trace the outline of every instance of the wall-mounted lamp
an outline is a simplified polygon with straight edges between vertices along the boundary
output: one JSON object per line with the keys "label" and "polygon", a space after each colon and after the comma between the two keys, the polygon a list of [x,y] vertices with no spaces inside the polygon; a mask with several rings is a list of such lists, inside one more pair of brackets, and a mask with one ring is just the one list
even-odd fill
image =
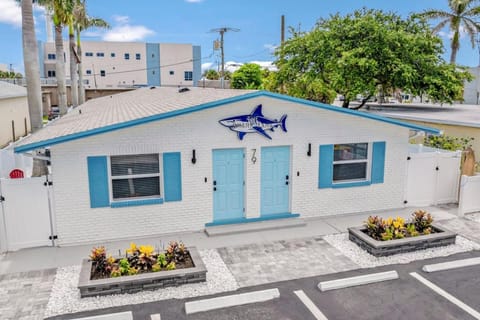
{"label": "wall-mounted lamp", "polygon": [[311,143],[309,143],[308,146],[307,156],[309,156],[310,158],[311,154]]}
{"label": "wall-mounted lamp", "polygon": [[192,158],[191,160],[192,164],[195,164],[197,160],[196,157],[196,152],[194,148],[192,151]]}
{"label": "wall-mounted lamp", "polygon": [[257,160],[256,155],[255,157],[256,151],[256,149],[252,149],[253,154],[252,155],[251,160],[253,164],[255,164]]}

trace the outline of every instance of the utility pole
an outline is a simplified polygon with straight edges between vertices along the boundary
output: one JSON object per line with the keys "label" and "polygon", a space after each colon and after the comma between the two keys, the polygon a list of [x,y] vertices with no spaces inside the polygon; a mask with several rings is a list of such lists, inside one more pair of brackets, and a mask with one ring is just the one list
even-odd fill
{"label": "utility pole", "polygon": [[225,72],[224,67],[225,62],[224,59],[224,34],[229,31],[237,32],[241,30],[236,28],[224,27],[220,27],[222,28],[218,28],[210,30],[210,32],[213,32],[220,33],[220,40],[221,60],[221,73],[220,71],[221,88],[224,89],[224,76]]}

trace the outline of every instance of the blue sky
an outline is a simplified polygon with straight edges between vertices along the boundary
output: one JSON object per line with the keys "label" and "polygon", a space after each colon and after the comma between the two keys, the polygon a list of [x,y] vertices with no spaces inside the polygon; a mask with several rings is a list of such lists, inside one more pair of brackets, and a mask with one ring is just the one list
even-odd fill
{"label": "blue sky", "polygon": [[[272,50],[280,41],[280,18],[283,13],[286,18],[286,25],[305,30],[310,30],[318,19],[338,12],[345,14],[362,7],[373,8],[396,12],[404,16],[430,8],[447,10],[447,0],[408,0],[396,1],[374,0],[256,0],[235,1],[231,0],[139,0],[135,1],[117,0],[86,0],[89,15],[103,18],[111,24],[112,29],[107,31],[97,30],[88,30],[83,35],[84,40],[138,41],[145,42],[188,43],[202,46],[202,63],[216,66],[218,54],[213,52],[213,42],[219,35],[208,31],[220,27],[239,28],[240,32],[230,32],[225,35],[225,61],[245,62],[254,61],[273,61]],[[23,71],[21,36],[21,14],[15,0],[0,0],[0,32],[1,38],[0,63],[11,65],[17,71]],[[467,39],[463,37],[457,63],[469,66],[477,66],[479,59],[478,49],[472,49]],[[45,42],[46,38],[44,11],[40,9],[35,9],[36,21],[37,39]],[[445,60],[449,60],[448,39],[448,29],[441,33],[446,46]]]}

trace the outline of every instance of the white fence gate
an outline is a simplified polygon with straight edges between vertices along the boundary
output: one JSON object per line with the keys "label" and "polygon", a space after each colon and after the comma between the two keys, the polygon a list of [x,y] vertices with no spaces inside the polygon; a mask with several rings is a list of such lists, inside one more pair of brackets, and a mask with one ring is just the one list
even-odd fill
{"label": "white fence gate", "polygon": [[50,185],[45,177],[34,177],[36,178],[13,179],[0,179],[0,252],[5,251],[11,251],[33,247],[54,245],[53,232],[53,223],[51,206],[53,203],[50,198],[52,193]]}
{"label": "white fence gate", "polygon": [[458,198],[458,191],[460,175],[460,170],[461,152],[452,152],[448,151],[416,146],[411,148],[409,155],[407,167],[407,178],[405,196],[405,200],[406,206],[426,206],[440,204],[457,202]]}
{"label": "white fence gate", "polygon": [[480,211],[480,174],[473,176],[462,176],[460,188],[459,205],[459,215],[462,216],[467,213],[478,212]]}

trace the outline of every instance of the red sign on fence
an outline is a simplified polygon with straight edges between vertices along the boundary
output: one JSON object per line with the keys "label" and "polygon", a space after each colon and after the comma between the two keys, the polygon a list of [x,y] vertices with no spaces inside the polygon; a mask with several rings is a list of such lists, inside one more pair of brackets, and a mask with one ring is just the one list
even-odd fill
{"label": "red sign on fence", "polygon": [[11,171],[9,175],[11,179],[25,178],[24,177],[24,172],[22,170],[18,169],[15,169]]}

